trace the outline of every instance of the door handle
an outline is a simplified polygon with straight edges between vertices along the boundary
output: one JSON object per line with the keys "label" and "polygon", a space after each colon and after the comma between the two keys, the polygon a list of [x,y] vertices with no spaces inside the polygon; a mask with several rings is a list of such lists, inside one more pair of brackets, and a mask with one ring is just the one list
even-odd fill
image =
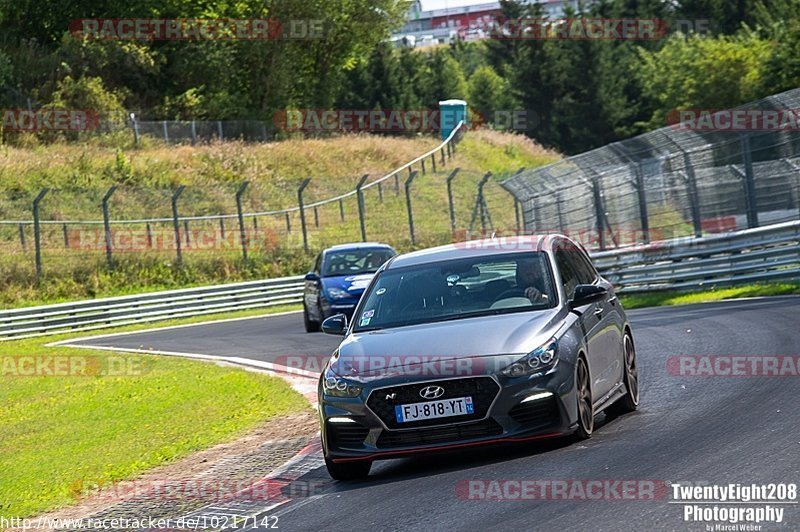
{"label": "door handle", "polygon": [[602,307],[599,307],[594,310],[593,314],[599,317],[600,316],[602,315],[603,311]]}
{"label": "door handle", "polygon": [[615,304],[617,300],[617,296],[616,295],[609,298],[608,302],[614,304]]}

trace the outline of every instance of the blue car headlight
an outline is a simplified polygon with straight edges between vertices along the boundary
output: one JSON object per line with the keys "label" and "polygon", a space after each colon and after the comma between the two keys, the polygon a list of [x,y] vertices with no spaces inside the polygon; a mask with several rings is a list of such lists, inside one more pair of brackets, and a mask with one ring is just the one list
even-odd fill
{"label": "blue car headlight", "polygon": [[546,344],[540,347],[518,360],[508,366],[501,371],[502,374],[509,377],[519,377],[527,375],[542,374],[552,369],[556,364],[558,360],[558,342],[554,337]]}
{"label": "blue car headlight", "polygon": [[338,376],[329,369],[326,371],[322,382],[324,394],[329,396],[350,398],[359,396],[363,388],[362,387]]}
{"label": "blue car headlight", "polygon": [[332,287],[327,289],[327,294],[329,299],[333,300],[346,299],[351,297],[351,294],[345,290],[336,287]]}

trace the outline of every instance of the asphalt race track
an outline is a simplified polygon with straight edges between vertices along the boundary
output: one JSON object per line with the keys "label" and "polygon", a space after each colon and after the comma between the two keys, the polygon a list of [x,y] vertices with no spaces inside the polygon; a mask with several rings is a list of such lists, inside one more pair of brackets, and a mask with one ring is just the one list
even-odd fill
{"label": "asphalt race track", "polygon": [[[704,523],[683,521],[683,504],[676,504],[668,483],[697,484],[740,484],[800,483],[800,376],[679,376],[668,371],[667,358],[676,355],[800,355],[800,297],[778,297],[630,311],[637,347],[641,385],[641,406],[638,412],[609,422],[599,415],[593,439],[578,444],[559,440],[542,443],[486,448],[465,452],[375,463],[369,481],[355,484],[331,483],[320,495],[297,499],[276,510],[282,530],[484,530],[706,530]],[[304,333],[300,313],[289,315],[229,322],[81,341],[85,344],[246,357],[272,362],[282,355],[325,355],[337,345],[337,337]],[[572,486],[585,480],[632,481],[668,486],[651,500],[589,500],[578,493],[559,500],[532,499],[505,501],[469,500],[463,488],[469,480],[499,481],[494,486],[514,486],[513,481],[565,481]],[[800,507],[786,504],[782,524],[763,523],[764,529],[800,530]],[[323,468],[309,473],[309,478],[328,478]]]}

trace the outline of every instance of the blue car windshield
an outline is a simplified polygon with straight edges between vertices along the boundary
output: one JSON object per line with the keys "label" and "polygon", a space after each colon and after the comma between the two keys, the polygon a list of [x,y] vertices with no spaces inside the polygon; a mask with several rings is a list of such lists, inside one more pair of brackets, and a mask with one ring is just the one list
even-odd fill
{"label": "blue car windshield", "polygon": [[335,251],[330,251],[325,254],[325,258],[322,266],[322,276],[326,277],[374,273],[388,260],[395,255],[393,250],[386,248],[368,248],[364,249],[358,249]]}
{"label": "blue car windshield", "polygon": [[475,257],[445,261],[404,268],[392,269],[381,272],[371,287],[354,325],[355,332],[488,315],[540,310],[551,308],[558,303],[547,256],[542,251],[521,254]]}

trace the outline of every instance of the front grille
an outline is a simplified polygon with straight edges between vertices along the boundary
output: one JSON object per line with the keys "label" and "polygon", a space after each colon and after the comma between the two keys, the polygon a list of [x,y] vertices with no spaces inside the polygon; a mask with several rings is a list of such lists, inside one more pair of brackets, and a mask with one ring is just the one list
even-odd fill
{"label": "front grille", "polygon": [[559,413],[554,396],[546,399],[540,399],[518,404],[509,411],[509,416],[519,423],[530,427],[537,426],[548,426],[555,423],[559,418]]}
{"label": "front grille", "polygon": [[456,424],[440,427],[431,427],[400,431],[383,431],[377,442],[377,447],[382,448],[402,447],[412,445],[446,443],[482,437],[501,435],[503,431],[501,426],[491,418],[477,422]]}
{"label": "front grille", "polygon": [[368,428],[356,423],[328,423],[327,430],[328,440],[331,446],[338,448],[342,448],[351,447],[360,448],[369,432]]}
{"label": "front grille", "polygon": [[[490,377],[472,377],[468,378],[402,385],[373,390],[366,404],[384,423],[390,429],[439,425],[462,421],[476,420],[485,417],[493,401],[500,389],[498,384]],[[397,422],[395,416],[395,406],[426,402],[419,394],[421,389],[433,385],[444,387],[445,393],[436,400],[468,396],[473,398],[474,413],[457,416],[401,423]]]}

